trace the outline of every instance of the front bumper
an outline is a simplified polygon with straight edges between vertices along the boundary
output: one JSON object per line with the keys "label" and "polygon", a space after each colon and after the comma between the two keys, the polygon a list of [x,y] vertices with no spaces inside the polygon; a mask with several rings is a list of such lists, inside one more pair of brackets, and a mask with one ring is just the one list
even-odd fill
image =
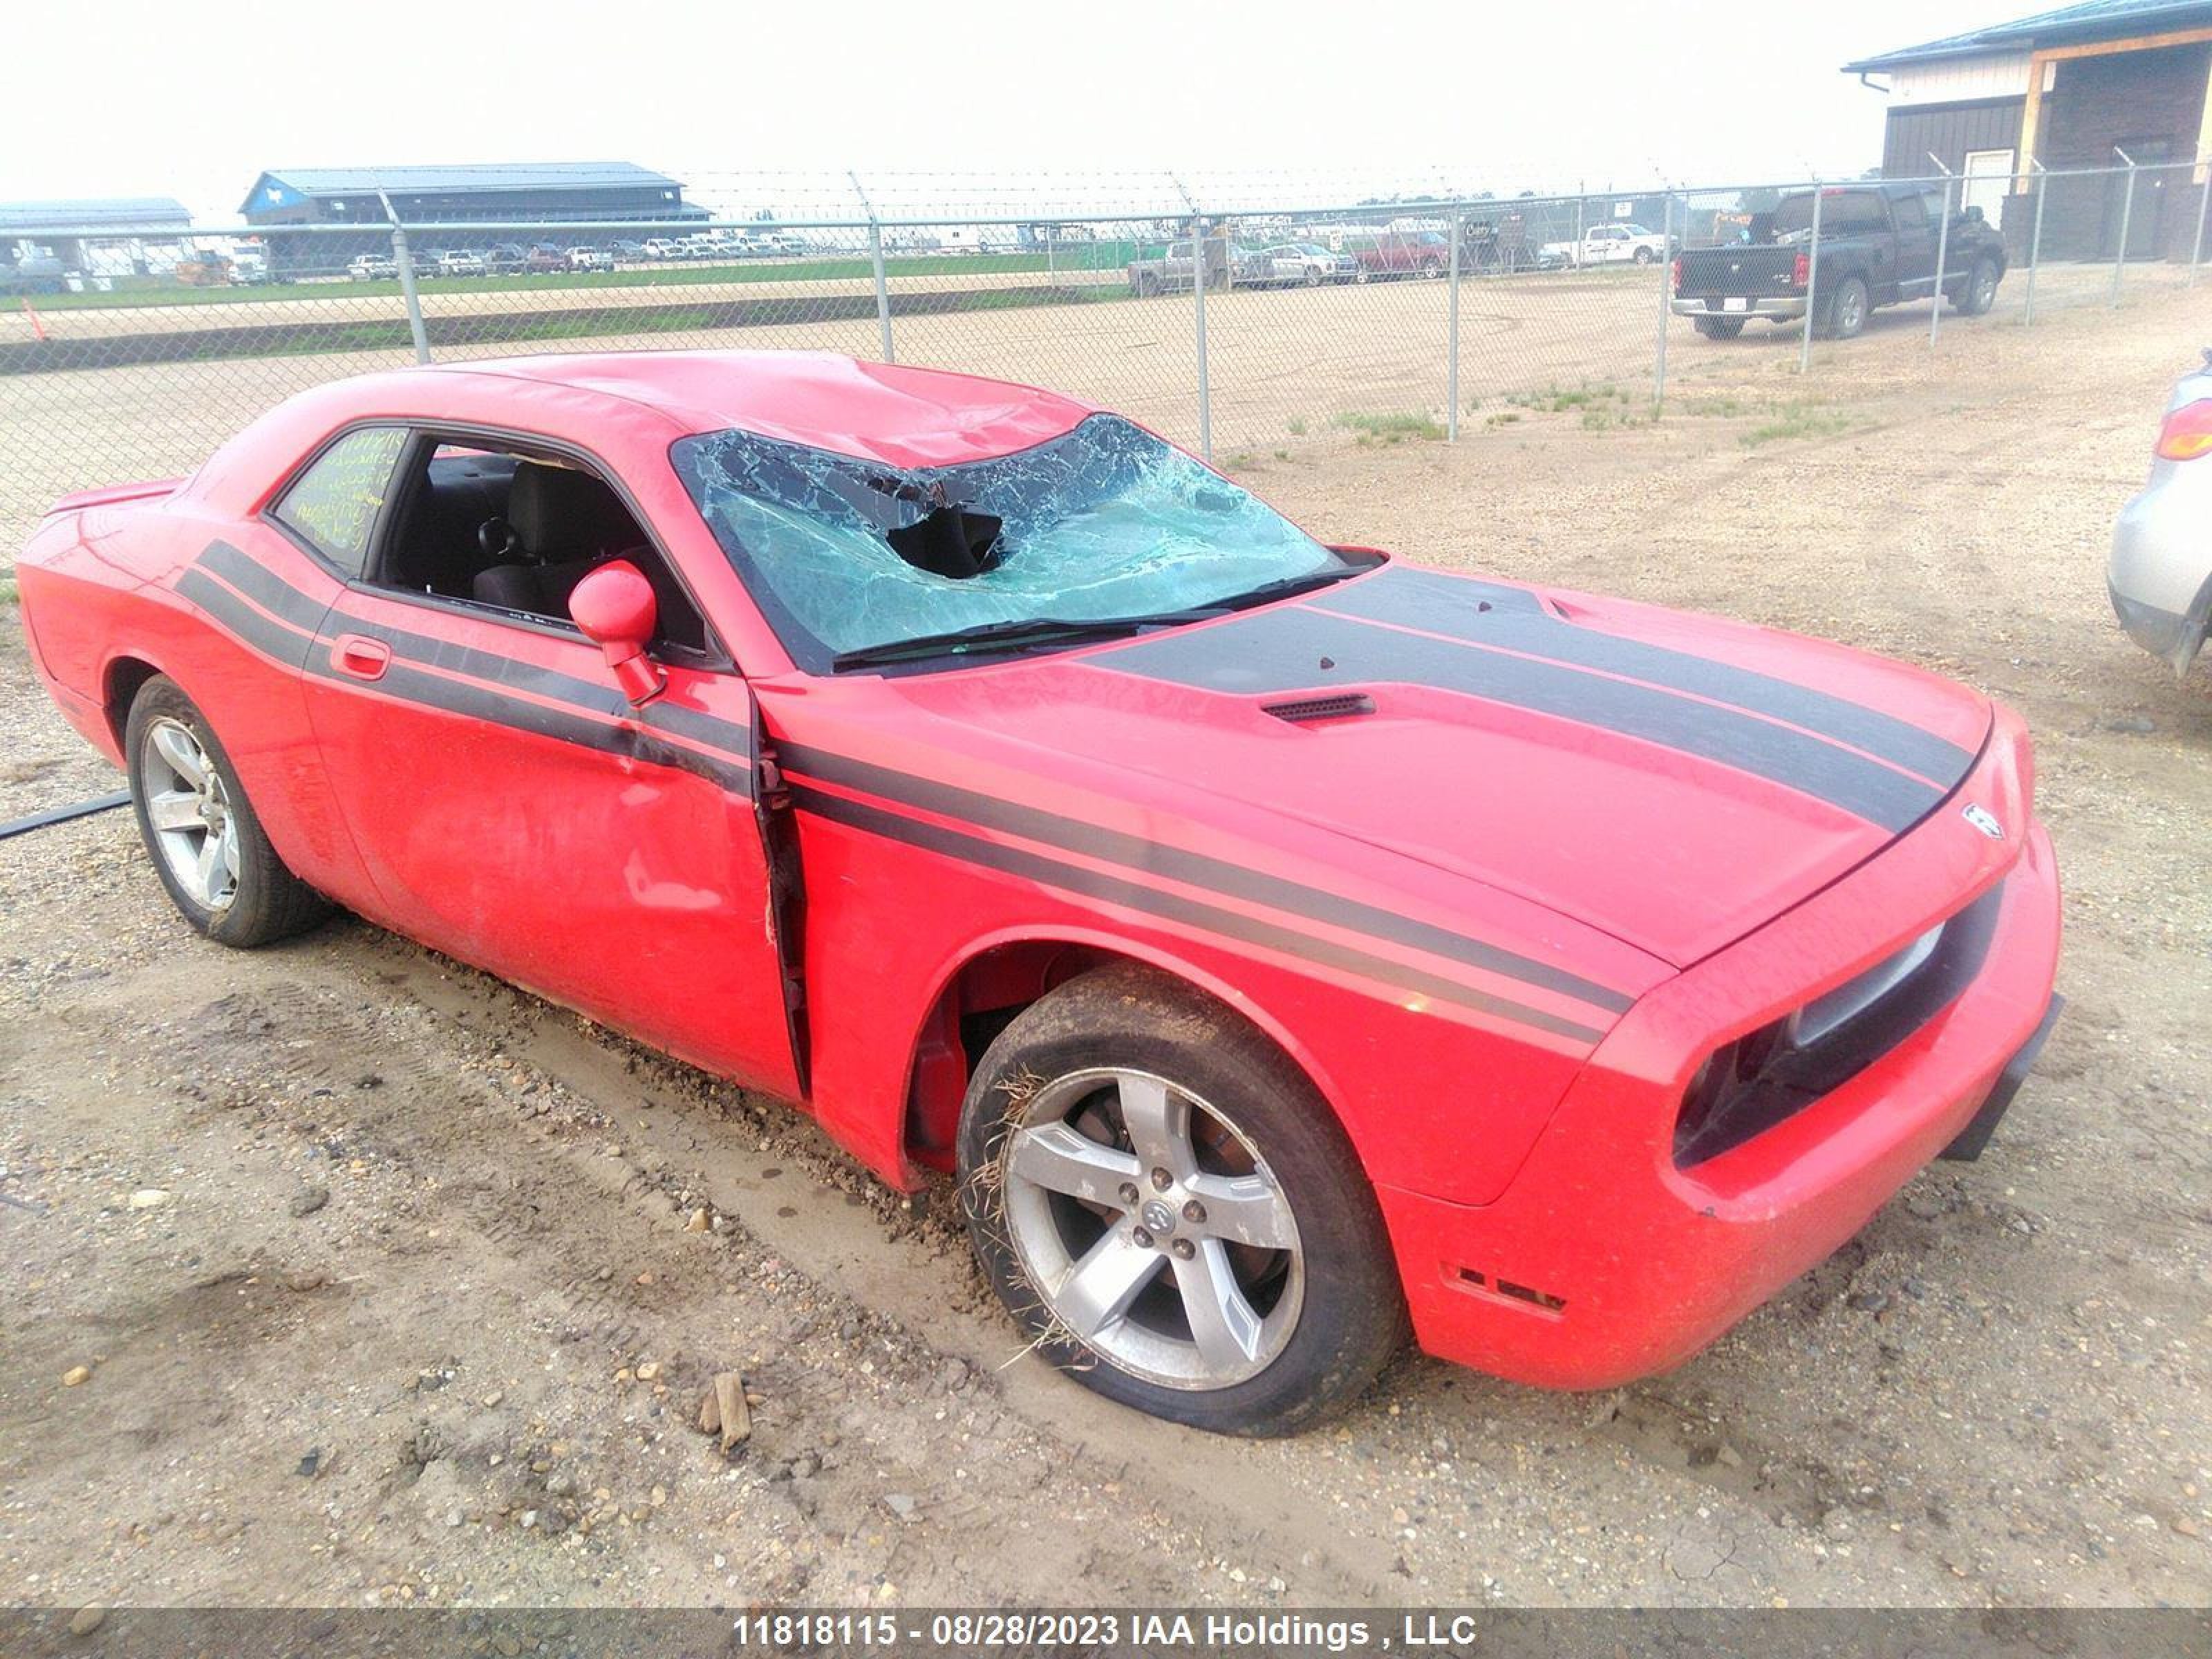
{"label": "front bumper", "polygon": [[1791,320],[1803,318],[1808,304],[1802,297],[1772,296],[1747,299],[1746,309],[1724,309],[1723,296],[1674,296],[1670,301],[1670,308],[1676,316],[1729,319],[1764,319],[1772,320]]}
{"label": "front bumper", "polygon": [[[2047,835],[2028,815],[2024,736],[2013,716],[2001,714],[1983,762],[1929,818],[1851,877],[1648,994],[1597,1049],[1506,1191],[1489,1206],[1461,1206],[1389,1187],[1380,1191],[1419,1342],[1431,1353],[1519,1381],[1565,1389],[1613,1387],[1681,1363],[1843,1243],[1918,1170],[1948,1149],[1970,1152],[1977,1119],[2051,1015],[2060,922],[2056,867]],[[1982,969],[1953,1000],[1898,1046],[1810,1106],[1740,1146],[1686,1170],[1674,1163],[1673,1124],[1688,1076],[1705,1053],[1804,1002],[2002,882],[1999,916]],[[2010,829],[2005,843],[1991,842],[1960,819],[1966,805],[1979,805]],[[1807,962],[1832,963],[1818,984],[1805,984]]]}

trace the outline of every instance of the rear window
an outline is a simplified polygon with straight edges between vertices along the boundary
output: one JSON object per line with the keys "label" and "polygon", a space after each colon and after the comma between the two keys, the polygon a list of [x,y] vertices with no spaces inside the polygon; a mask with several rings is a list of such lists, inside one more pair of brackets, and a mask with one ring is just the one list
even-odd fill
{"label": "rear window", "polygon": [[[1878,194],[1867,191],[1838,191],[1826,193],[1821,200],[1820,224],[1823,235],[1857,234],[1885,228],[1888,222]],[[1814,196],[1808,192],[1784,198],[1774,211],[1771,234],[1778,239],[1808,232],[1813,222]]]}
{"label": "rear window", "polygon": [[334,441],[297,479],[275,507],[273,515],[342,574],[352,579],[361,574],[378,515],[387,495],[396,461],[406,436],[404,428],[380,427],[357,429]]}

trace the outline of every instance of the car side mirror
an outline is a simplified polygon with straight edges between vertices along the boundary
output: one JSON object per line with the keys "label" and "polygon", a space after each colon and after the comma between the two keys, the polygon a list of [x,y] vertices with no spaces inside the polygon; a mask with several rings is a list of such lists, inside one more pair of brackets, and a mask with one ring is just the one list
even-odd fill
{"label": "car side mirror", "polygon": [[647,576],[634,564],[619,559],[597,567],[578,582],[568,598],[568,614],[583,633],[600,647],[621,690],[632,706],[639,708],[660,695],[665,685],[665,673],[647,652],[657,625],[657,597]]}

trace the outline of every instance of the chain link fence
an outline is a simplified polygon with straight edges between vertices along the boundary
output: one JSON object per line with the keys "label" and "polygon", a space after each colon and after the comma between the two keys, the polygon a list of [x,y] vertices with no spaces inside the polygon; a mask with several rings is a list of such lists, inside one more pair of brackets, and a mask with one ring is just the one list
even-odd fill
{"label": "chain link fence", "polygon": [[[1531,410],[1578,410],[1593,427],[1658,419],[1670,388],[1691,397],[1746,362],[1818,374],[1839,353],[1890,350],[1924,333],[1937,365],[1964,310],[2023,326],[2060,309],[2118,306],[2196,281],[2206,249],[2202,162],[2106,168],[1879,181],[1900,204],[1897,258],[1909,258],[1903,197],[1926,203],[1921,273],[1892,272],[1905,304],[1861,320],[1868,337],[1814,349],[1853,302],[1840,252],[1865,230],[1874,180],[1784,183],[1543,198],[1453,195],[1300,207],[1296,193],[1131,174],[1055,200],[1037,188],[985,181],[927,204],[904,181],[875,198],[850,174],[749,218],[161,228],[13,228],[0,261],[0,541],[10,555],[55,497],[75,489],[187,472],[234,430],[297,390],[372,369],[550,350],[763,347],[830,350],[1043,385],[1125,411],[1211,458],[1234,464],[1323,435],[1373,446],[1498,432]],[[1765,305],[1675,292],[1684,261],[1779,247],[1798,263]],[[1975,287],[1981,261],[2002,266],[1993,293]],[[1927,304],[1939,261],[1948,304]]]}

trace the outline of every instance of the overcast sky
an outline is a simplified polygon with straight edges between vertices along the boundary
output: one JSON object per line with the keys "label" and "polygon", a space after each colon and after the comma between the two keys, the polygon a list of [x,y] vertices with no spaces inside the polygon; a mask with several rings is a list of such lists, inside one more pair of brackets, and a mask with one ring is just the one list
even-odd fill
{"label": "overcast sky", "polygon": [[[0,201],[91,196],[174,195],[209,223],[228,222],[264,167],[625,159],[675,174],[700,198],[736,212],[772,198],[830,197],[829,180],[854,167],[905,206],[927,192],[907,174],[957,173],[963,203],[978,175],[1068,180],[1056,194],[1093,200],[1112,175],[1166,168],[1201,179],[1274,175],[1297,198],[1354,185],[1553,190],[1857,172],[1878,161],[1884,100],[1838,70],[1848,59],[2033,11],[2020,0],[1859,0],[1849,6],[1570,0],[1523,4],[1240,3],[1114,6],[1058,0],[679,4],[654,0],[358,5],[105,0],[20,8],[5,29],[10,69],[0,108]],[[810,175],[780,184],[738,177],[761,172]]]}

